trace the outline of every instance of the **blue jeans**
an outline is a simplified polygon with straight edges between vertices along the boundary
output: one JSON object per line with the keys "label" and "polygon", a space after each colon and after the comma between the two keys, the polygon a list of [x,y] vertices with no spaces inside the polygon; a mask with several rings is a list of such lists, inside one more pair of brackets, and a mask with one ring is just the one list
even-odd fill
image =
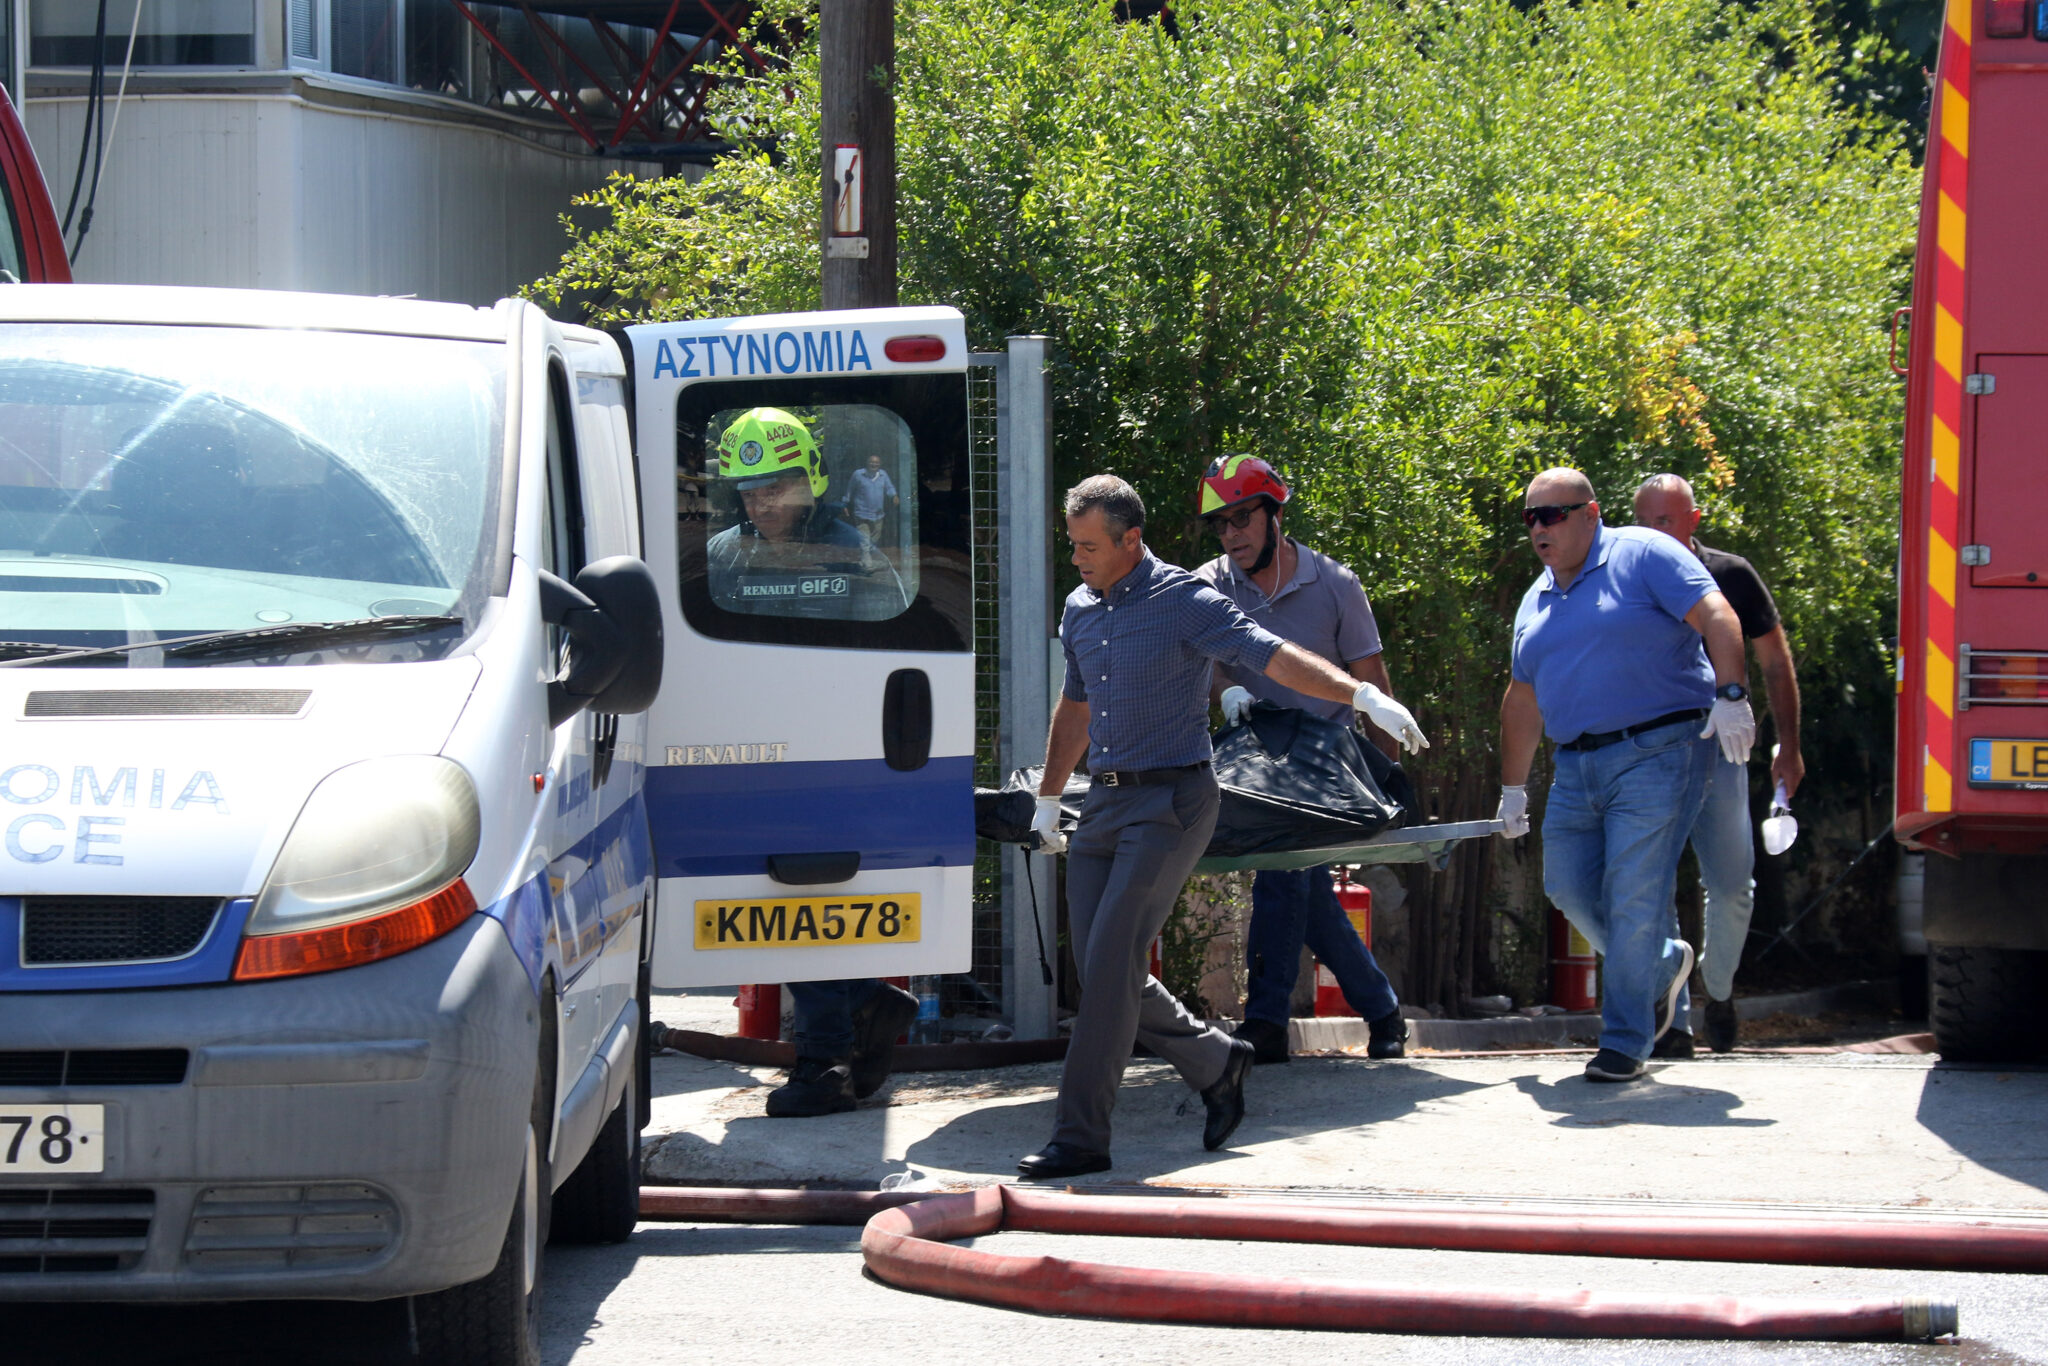
{"label": "blue jeans", "polygon": [[1754,851],[1751,830],[1747,765],[1731,763],[1717,753],[1711,765],[1702,809],[1689,838],[1699,865],[1704,897],[1701,956],[1701,973],[1709,997],[1724,1001],[1732,995],[1733,981],[1746,942],[1754,904]]}
{"label": "blue jeans", "polygon": [[[1593,751],[1555,750],[1555,771],[1543,822],[1544,887],[1549,898],[1603,957],[1601,1046],[1640,1060],[1650,1056],[1656,999],[1666,990],[1680,962],[1673,901],[1678,860],[1700,811],[1716,741],[1697,739],[1700,722],[1693,720],[1657,728]],[[1682,1000],[1673,1027],[1686,1026]]]}
{"label": "blue jeans", "polygon": [[850,1058],[854,1050],[855,1038],[851,1014],[873,997],[880,984],[878,978],[785,984],[794,1005],[792,1033],[797,1056],[809,1058]]}
{"label": "blue jeans", "polygon": [[1248,981],[1245,1017],[1285,1026],[1289,1017],[1289,1001],[1298,973],[1299,951],[1305,942],[1320,963],[1332,970],[1349,1004],[1367,1021],[1379,1019],[1399,1008],[1390,981],[1359,938],[1337,898],[1328,865],[1302,870],[1259,870],[1253,882],[1253,913],[1247,936]]}

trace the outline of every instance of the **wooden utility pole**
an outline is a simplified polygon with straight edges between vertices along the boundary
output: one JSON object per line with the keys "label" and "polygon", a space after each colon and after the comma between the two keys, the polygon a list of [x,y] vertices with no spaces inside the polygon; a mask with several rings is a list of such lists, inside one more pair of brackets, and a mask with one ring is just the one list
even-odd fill
{"label": "wooden utility pole", "polygon": [[821,0],[819,22],[822,118],[821,190],[822,306],[826,309],[893,306],[897,304],[896,173],[894,100],[894,0]]}

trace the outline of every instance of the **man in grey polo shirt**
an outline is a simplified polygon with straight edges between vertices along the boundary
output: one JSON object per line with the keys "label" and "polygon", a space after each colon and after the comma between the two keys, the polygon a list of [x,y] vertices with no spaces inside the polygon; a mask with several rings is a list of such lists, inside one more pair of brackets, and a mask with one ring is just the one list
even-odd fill
{"label": "man in grey polo shirt", "polygon": [[1054,1179],[1109,1169],[1110,1111],[1135,1039],[1172,1064],[1205,1102],[1204,1147],[1213,1151],[1225,1142],[1244,1116],[1243,1084],[1253,1056],[1250,1045],[1200,1023],[1146,969],[1148,951],[1215,827],[1219,797],[1207,724],[1210,661],[1249,666],[1309,697],[1350,703],[1396,730],[1415,726],[1412,716],[1378,690],[1265,630],[1192,575],[1157,560],[1143,544],[1144,505],[1128,483],[1100,474],[1069,490],[1065,503],[1067,528],[1082,583],[1067,599],[1060,629],[1067,673],[1051,725],[1034,829],[1052,853],[1066,847],[1058,826],[1060,795],[1074,769],[1085,761],[1091,780],[1067,868],[1067,898],[1081,997],[1063,1073],[1051,1143],[1017,1165],[1027,1178]]}
{"label": "man in grey polo shirt", "polygon": [[[1281,524],[1290,491],[1264,459],[1235,454],[1213,461],[1200,483],[1200,509],[1226,552],[1194,571],[1260,625],[1382,690],[1391,688],[1378,629],[1363,588],[1352,571],[1283,534]],[[1244,1020],[1236,1035],[1251,1042],[1258,1062],[1286,1062],[1290,999],[1304,942],[1336,978],[1348,1002],[1368,1023],[1370,1057],[1403,1057],[1408,1030],[1392,985],[1350,923],[1335,894],[1329,866],[1257,871],[1253,880],[1253,912],[1247,936],[1248,980]],[[1346,723],[1356,714],[1349,702],[1335,703],[1303,695],[1241,665],[1217,664],[1214,681],[1227,723],[1237,723],[1256,699]],[[1415,750],[1421,732],[1398,735],[1377,729],[1371,738],[1392,758],[1398,743]]]}

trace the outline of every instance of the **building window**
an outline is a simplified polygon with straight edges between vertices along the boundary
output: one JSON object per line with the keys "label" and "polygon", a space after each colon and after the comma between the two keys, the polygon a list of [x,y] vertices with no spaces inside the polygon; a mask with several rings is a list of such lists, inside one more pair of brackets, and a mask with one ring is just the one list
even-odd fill
{"label": "building window", "polygon": [[400,27],[397,0],[330,0],[332,21],[332,70],[337,73],[385,83],[398,83],[397,57]]}
{"label": "building window", "polygon": [[[256,0],[111,0],[107,6],[104,41],[100,54],[108,65],[118,67],[128,56],[128,32],[135,25],[134,63],[140,66],[254,66],[256,57]],[[30,63],[40,67],[91,67],[94,63],[98,6],[73,0],[32,0],[30,11]],[[136,4],[144,4],[138,27],[135,18]]]}

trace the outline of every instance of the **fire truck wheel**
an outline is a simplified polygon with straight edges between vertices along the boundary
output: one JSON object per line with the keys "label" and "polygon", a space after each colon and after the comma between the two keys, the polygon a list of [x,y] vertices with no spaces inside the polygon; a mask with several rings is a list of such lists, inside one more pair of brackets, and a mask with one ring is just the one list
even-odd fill
{"label": "fire truck wheel", "polygon": [[2042,990],[2048,983],[2048,954],[2030,951],[1931,944],[1929,951],[1929,1018],[1939,1054],[1952,1061],[2004,1062],[2028,1060],[2043,1056],[2048,1040],[2042,1028]]}

